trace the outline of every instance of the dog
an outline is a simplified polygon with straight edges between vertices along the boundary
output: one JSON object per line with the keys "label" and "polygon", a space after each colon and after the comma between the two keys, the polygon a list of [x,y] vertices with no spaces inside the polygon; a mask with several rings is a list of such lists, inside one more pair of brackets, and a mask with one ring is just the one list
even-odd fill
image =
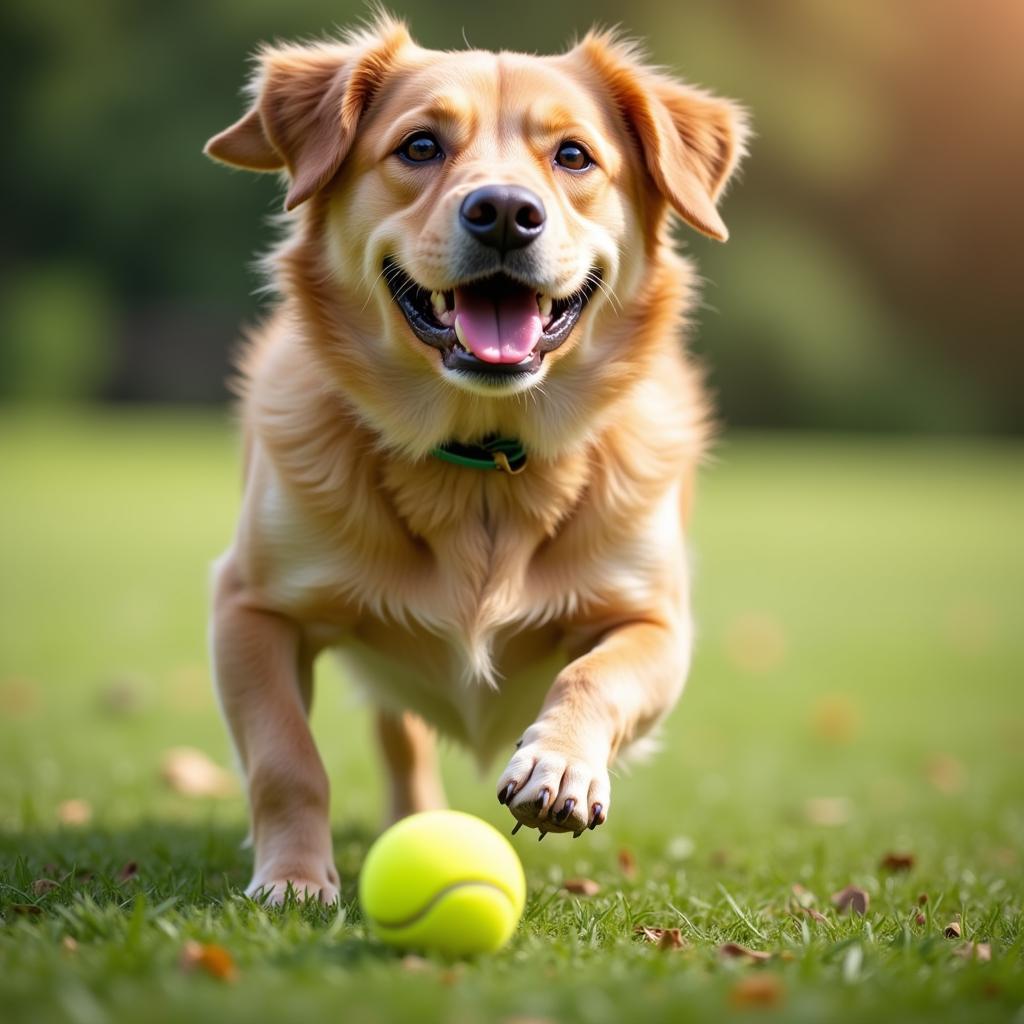
{"label": "dog", "polygon": [[329,902],[339,895],[328,816],[328,779],[307,723],[315,658],[331,648],[374,707],[393,818],[445,805],[434,749],[438,733],[467,746],[484,767],[499,750],[512,751],[495,790],[519,826],[578,836],[609,818],[611,762],[649,737],[683,691],[692,644],[685,534],[696,469],[709,441],[709,402],[679,335],[695,294],[693,268],[672,250],[672,217],[719,241],[728,236],[716,204],[743,154],[748,122],[743,109],[648,66],[633,43],[596,29],[559,55],[423,50],[400,21],[384,13],[335,42],[267,46],[258,53],[245,116],[207,142],[206,154],[230,166],[284,176],[286,233],[266,262],[279,302],[239,358],[245,480],[240,520],[231,547],[214,566],[211,643],[217,692],[247,786],[255,864],[248,892],[279,902],[288,890]]}

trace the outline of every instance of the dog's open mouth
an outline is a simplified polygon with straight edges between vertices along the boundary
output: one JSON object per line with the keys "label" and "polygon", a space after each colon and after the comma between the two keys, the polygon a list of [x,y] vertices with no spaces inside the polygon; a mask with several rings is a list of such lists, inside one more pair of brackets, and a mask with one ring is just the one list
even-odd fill
{"label": "dog's open mouth", "polygon": [[544,355],[560,346],[569,336],[598,285],[600,270],[592,270],[582,288],[566,298],[553,298],[500,273],[443,292],[431,292],[417,285],[392,258],[387,258],[383,270],[392,296],[420,341],[440,350],[445,367],[486,377],[537,373]]}

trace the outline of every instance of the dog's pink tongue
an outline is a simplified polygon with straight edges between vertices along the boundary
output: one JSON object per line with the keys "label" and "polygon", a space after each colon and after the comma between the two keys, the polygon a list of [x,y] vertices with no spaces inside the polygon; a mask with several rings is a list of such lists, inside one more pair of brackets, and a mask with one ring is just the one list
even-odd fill
{"label": "dog's pink tongue", "polygon": [[515,288],[496,297],[488,295],[475,289],[455,289],[455,314],[463,345],[479,359],[493,363],[518,363],[531,354],[541,335],[541,320],[535,295],[527,288]]}

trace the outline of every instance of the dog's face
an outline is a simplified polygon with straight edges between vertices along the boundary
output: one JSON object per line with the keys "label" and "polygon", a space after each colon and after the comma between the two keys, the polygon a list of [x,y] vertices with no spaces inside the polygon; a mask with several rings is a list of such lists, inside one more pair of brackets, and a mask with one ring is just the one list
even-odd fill
{"label": "dog's face", "polygon": [[266,50],[250,114],[210,142],[207,152],[228,163],[260,170],[287,169],[290,178],[289,209],[318,196],[331,272],[340,291],[359,308],[354,320],[376,307],[381,322],[379,360],[438,375],[458,388],[495,397],[528,390],[558,371],[559,361],[610,358],[593,339],[602,317],[620,317],[643,285],[653,252],[665,242],[665,213],[672,207],[696,229],[723,239],[726,232],[714,206],[742,147],[742,117],[735,107],[644,68],[629,48],[606,36],[592,34],[568,53],[551,57],[472,51],[439,53],[418,48],[398,23],[383,21],[344,45]]}
{"label": "dog's face", "polygon": [[469,52],[424,60],[397,73],[364,123],[350,155],[352,169],[331,208],[338,268],[358,266],[361,277],[382,276],[398,315],[397,330],[435,370],[456,385],[490,393],[529,388],[583,335],[579,326],[601,285],[617,287],[622,251],[632,249],[638,237],[627,192],[633,186],[607,106],[563,68],[539,58]]}

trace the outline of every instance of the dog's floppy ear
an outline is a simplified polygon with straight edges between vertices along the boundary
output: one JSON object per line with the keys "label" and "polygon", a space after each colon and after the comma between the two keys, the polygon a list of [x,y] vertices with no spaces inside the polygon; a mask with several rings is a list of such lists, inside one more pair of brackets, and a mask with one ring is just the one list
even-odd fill
{"label": "dog's floppy ear", "polygon": [[290,182],[284,209],[291,211],[331,181],[352,145],[359,117],[380,85],[401,50],[412,42],[404,24],[383,15],[370,28],[350,34],[340,43],[264,47],[257,56],[258,66],[249,87],[253,106],[238,122],[211,138],[203,151],[212,158],[233,166],[256,171],[287,170]]}
{"label": "dog's floppy ear", "polygon": [[744,151],[748,130],[746,113],[739,105],[687,85],[643,63],[636,47],[617,38],[613,33],[591,31],[575,49],[587,61],[617,105],[640,146],[648,173],[661,193],[684,220],[700,232],[724,242],[729,233],[715,205]]}

